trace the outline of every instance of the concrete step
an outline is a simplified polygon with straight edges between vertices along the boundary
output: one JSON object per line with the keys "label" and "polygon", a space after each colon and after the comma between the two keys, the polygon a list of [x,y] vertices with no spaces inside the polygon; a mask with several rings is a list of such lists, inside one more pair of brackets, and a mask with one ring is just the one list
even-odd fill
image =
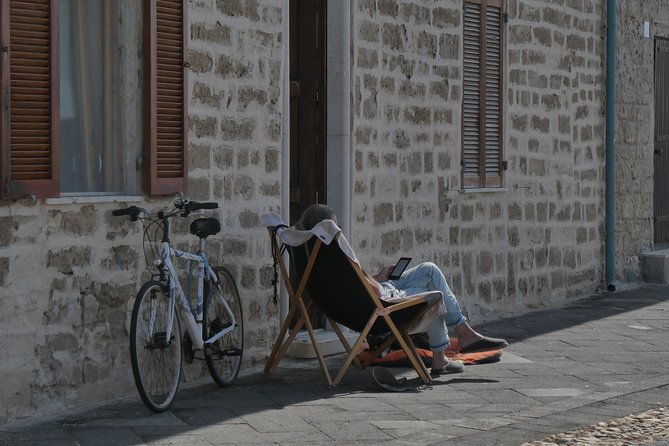
{"label": "concrete step", "polygon": [[660,250],[643,253],[640,256],[642,278],[645,282],[652,283],[658,283],[669,284],[669,248]]}
{"label": "concrete step", "polygon": [[[328,330],[316,329],[315,333],[319,349],[322,355],[326,356],[346,352],[344,347],[334,331]],[[306,331],[301,331],[296,337],[288,350],[287,356],[295,358],[300,358],[304,359],[316,357],[311,341]],[[346,332],[342,333],[352,347],[359,335],[358,333],[350,332],[341,329]]]}

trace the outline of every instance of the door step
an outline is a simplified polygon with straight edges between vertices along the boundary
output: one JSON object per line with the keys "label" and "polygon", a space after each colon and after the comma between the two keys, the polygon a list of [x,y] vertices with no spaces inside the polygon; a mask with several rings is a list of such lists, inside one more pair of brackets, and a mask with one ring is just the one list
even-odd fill
{"label": "door step", "polygon": [[642,278],[645,282],[652,283],[658,283],[669,284],[669,248],[660,250],[643,253],[640,256]]}
{"label": "door step", "polygon": [[[315,330],[316,341],[321,354],[325,356],[346,352],[344,347],[334,331],[326,330]],[[308,358],[317,358],[310,339],[306,331],[300,331],[289,348],[287,356],[295,358],[307,359]],[[359,335],[358,333],[350,332],[344,332],[343,334],[351,347],[355,342]]]}

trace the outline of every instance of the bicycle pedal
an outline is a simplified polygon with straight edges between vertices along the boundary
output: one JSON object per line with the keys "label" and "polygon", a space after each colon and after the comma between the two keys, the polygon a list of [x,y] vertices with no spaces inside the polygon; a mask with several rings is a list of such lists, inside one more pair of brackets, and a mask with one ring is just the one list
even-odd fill
{"label": "bicycle pedal", "polygon": [[241,356],[242,354],[242,350],[236,348],[232,348],[232,349],[223,350],[222,353],[225,356]]}

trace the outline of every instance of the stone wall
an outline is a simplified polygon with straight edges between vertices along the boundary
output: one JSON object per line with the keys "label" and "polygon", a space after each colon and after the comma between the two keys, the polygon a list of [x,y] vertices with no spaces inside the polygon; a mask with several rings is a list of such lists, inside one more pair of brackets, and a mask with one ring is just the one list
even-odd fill
{"label": "stone wall", "polygon": [[508,2],[509,23],[506,30],[505,153],[509,163],[504,190],[465,192],[460,188],[462,57],[462,0],[429,2],[390,0],[357,0],[353,13],[354,56],[353,63],[353,141],[354,149],[352,213],[353,246],[371,271],[405,254],[413,256],[416,262],[430,260],[442,267],[470,317],[475,322],[555,303],[573,296],[594,291],[602,281],[603,166],[603,67],[602,1],[512,0]]}
{"label": "stone wall", "polygon": [[265,229],[259,226],[259,214],[270,211],[279,212],[281,187],[281,141],[284,26],[282,21],[284,0],[199,0],[191,3],[190,15],[191,29],[190,53],[192,94],[190,103],[191,137],[189,194],[195,199],[212,198],[221,204],[222,235],[216,238],[214,249],[222,261],[231,268],[240,287],[245,313],[245,354],[254,361],[266,354],[277,332],[278,307],[273,303],[271,282],[273,275],[269,254],[269,238]]}
{"label": "stone wall", "polygon": [[[107,199],[54,199],[32,203],[28,201],[0,202],[0,358],[0,424],[28,417],[60,413],[71,407],[136,395],[130,364],[128,347],[129,317],[139,284],[147,278],[139,223],[111,216],[111,210],[123,205]],[[243,1],[223,0],[199,0],[189,2],[189,109],[190,113],[189,154],[189,196],[197,201],[217,200],[221,207],[217,212],[222,222],[222,234],[209,242],[211,264],[222,262],[229,266],[238,281],[245,318],[245,368],[263,358],[276,334],[278,309],[272,304],[267,234],[258,225],[258,212],[278,209],[280,202],[281,153],[282,53],[283,41],[282,0]],[[195,247],[185,222],[174,226],[182,247]],[[185,366],[186,382],[201,377],[200,364]],[[170,205],[169,198],[131,203],[152,208]],[[140,33],[133,42],[135,55],[141,51]],[[133,94],[142,98],[141,89]]]}
{"label": "stone wall", "polygon": [[[617,6],[618,17],[616,147],[616,253],[617,264],[616,273],[619,280],[626,281],[640,280],[639,253],[652,249],[654,237],[653,229],[654,143],[655,90],[654,85],[654,37],[669,38],[669,2],[659,0],[619,2]],[[642,29],[644,20],[650,23],[650,38],[643,38]]]}

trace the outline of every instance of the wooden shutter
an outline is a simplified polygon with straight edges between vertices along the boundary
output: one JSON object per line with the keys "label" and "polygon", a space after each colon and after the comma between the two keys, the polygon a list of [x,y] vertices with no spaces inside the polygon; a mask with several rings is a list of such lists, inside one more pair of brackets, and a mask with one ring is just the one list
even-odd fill
{"label": "wooden shutter", "polygon": [[467,188],[486,187],[502,187],[502,163],[503,159],[502,144],[502,28],[503,24],[501,0],[466,0],[463,18],[464,27],[463,96],[463,141],[462,164],[463,186]]}
{"label": "wooden shutter", "polygon": [[482,51],[481,40],[481,24],[482,8],[481,4],[472,2],[465,2],[464,14],[463,63],[463,153],[462,157],[463,187],[479,187],[481,178],[480,171],[480,152],[482,107],[480,91],[481,81],[483,76],[481,72],[481,55]]}
{"label": "wooden shutter", "polygon": [[502,187],[502,99],[502,28],[503,24],[501,2],[488,1],[485,18],[485,82],[482,89],[484,95],[485,113],[485,127],[484,132],[485,136],[484,149],[484,187]]}
{"label": "wooden shutter", "polygon": [[2,163],[3,195],[12,198],[31,196],[39,198],[59,196],[60,161],[59,142],[59,103],[58,6],[56,0],[2,1],[2,47],[8,51],[4,58],[9,64],[4,63],[2,69],[3,106],[2,111]]}
{"label": "wooden shutter", "polygon": [[150,194],[161,195],[186,191],[187,179],[187,132],[188,124],[186,102],[187,78],[185,62],[187,37],[186,26],[186,0],[145,0],[146,30],[145,48],[146,76],[146,141],[149,172],[148,173],[149,182],[148,189]]}

